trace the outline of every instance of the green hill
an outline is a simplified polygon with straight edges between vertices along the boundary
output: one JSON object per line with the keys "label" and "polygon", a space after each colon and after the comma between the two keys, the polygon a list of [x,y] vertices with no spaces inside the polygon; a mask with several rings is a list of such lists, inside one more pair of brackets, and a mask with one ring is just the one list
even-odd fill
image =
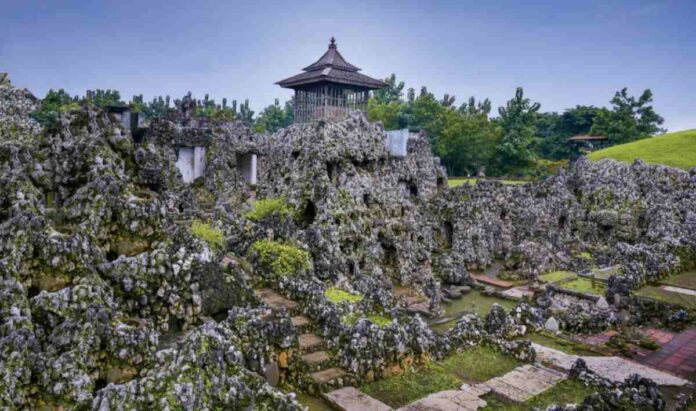
{"label": "green hill", "polygon": [[591,153],[588,157],[592,160],[600,160],[606,158],[612,158],[620,161],[629,162],[633,162],[637,157],[648,163],[661,164],[684,169],[688,169],[696,166],[696,129],[677,132],[670,133],[629,143],[614,146]]}

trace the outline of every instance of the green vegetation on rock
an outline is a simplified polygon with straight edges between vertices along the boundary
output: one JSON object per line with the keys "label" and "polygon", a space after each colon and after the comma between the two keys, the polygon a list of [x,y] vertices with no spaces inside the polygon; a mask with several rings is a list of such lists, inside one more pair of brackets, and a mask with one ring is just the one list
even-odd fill
{"label": "green vegetation on rock", "polygon": [[592,351],[589,346],[582,343],[576,342],[547,333],[541,332],[543,333],[530,333],[523,337],[524,339],[528,339],[535,343],[537,343],[546,347],[553,348],[571,355],[595,356],[599,354],[595,351]]}
{"label": "green vegetation on rock", "polygon": [[210,246],[217,249],[221,248],[224,244],[224,234],[222,230],[213,227],[208,223],[203,222],[199,220],[194,220],[191,227],[193,235],[202,240],[207,242]]}
{"label": "green vegetation on rock", "polygon": [[565,280],[573,279],[577,277],[575,273],[568,271],[557,271],[544,274],[539,277],[540,280],[547,283],[554,283],[559,282]]}
{"label": "green vegetation on rock", "polygon": [[336,304],[340,304],[346,302],[360,302],[363,298],[361,295],[353,294],[337,288],[333,287],[325,290],[325,295],[329,302]]}
{"label": "green vegetation on rock", "polygon": [[268,198],[255,201],[253,205],[253,209],[245,214],[246,218],[256,221],[262,220],[273,214],[280,215],[287,215],[291,216],[295,213],[293,208],[288,204],[284,198]]}
{"label": "green vegetation on rock", "polygon": [[494,181],[499,182],[505,185],[512,185],[525,184],[529,181],[521,180],[492,179],[487,180],[474,177],[470,178],[453,178],[448,180],[448,186],[451,188],[459,187],[465,184],[473,185],[478,183],[480,181]]}
{"label": "green vegetation on rock", "polygon": [[576,278],[574,280],[560,284],[561,288],[586,294],[601,295],[605,295],[605,287],[603,283],[598,280],[593,282],[591,279],[583,278]]}
{"label": "green vegetation on rock", "polygon": [[595,161],[608,158],[631,163],[637,158],[649,163],[666,165],[683,169],[687,169],[696,166],[696,129],[670,133],[611,147],[591,153],[588,158]]}
{"label": "green vegetation on rock", "polygon": [[310,268],[310,256],[308,252],[292,245],[268,240],[259,240],[252,244],[249,252],[256,255],[261,268],[267,270],[275,277],[279,277],[283,275],[291,274]]}

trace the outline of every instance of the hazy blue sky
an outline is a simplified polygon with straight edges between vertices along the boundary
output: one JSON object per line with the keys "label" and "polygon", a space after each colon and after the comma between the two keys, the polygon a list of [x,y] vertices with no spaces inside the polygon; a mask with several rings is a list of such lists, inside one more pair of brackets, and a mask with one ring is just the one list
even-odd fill
{"label": "hazy blue sky", "polygon": [[557,111],[578,104],[606,105],[615,91],[625,86],[634,94],[651,87],[655,95],[655,106],[670,130],[696,128],[696,0],[654,1],[404,1],[394,2],[332,1],[236,2],[226,1],[56,1],[0,0],[0,71],[9,71],[12,82],[42,97],[49,88],[63,88],[75,94],[90,88],[116,88],[128,99],[134,94],[182,96],[188,90],[201,97],[207,91],[213,98],[249,99],[254,110],[291,95],[273,83],[296,73],[324,53],[328,40],[333,34],[343,55],[367,74],[382,78],[393,72],[411,87],[425,85],[439,97],[446,92],[458,96],[458,104],[470,96],[491,98],[496,108],[511,97],[516,86],[523,86],[528,96],[542,104],[542,110]]}

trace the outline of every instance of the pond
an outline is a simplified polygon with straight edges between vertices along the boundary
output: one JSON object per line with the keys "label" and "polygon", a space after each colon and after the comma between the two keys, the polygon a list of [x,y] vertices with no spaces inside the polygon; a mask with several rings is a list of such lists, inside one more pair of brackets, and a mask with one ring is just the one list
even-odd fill
{"label": "pond", "polygon": [[466,313],[475,313],[482,317],[488,314],[493,304],[499,304],[507,311],[515,307],[516,303],[515,301],[493,296],[484,295],[480,290],[472,290],[460,299],[454,300],[443,306],[445,312],[442,317],[428,320],[428,323],[434,331],[442,333],[454,325],[461,316]]}

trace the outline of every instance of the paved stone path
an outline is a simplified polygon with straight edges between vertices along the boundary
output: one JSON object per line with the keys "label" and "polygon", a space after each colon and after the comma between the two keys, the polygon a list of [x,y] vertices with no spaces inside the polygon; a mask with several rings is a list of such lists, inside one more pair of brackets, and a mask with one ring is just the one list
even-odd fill
{"label": "paved stone path", "polygon": [[475,275],[473,274],[470,276],[479,282],[487,284],[496,286],[502,288],[509,288],[514,286],[514,283],[508,281],[490,277],[485,275]]}
{"label": "paved stone path", "polygon": [[662,340],[657,340],[663,345],[660,350],[649,354],[638,360],[643,364],[680,375],[692,379],[696,376],[696,327],[692,327],[676,335],[671,335],[671,339],[669,333],[663,333]]}
{"label": "paved stone path", "polygon": [[572,367],[578,358],[583,358],[589,368],[600,376],[608,379],[614,382],[622,382],[632,374],[638,374],[644,377],[651,379],[659,385],[666,385],[681,386],[687,384],[687,380],[647,366],[619,357],[583,356],[570,355],[560,351],[533,343],[533,346],[537,353],[537,359],[541,361],[552,365],[565,371],[569,371]]}
{"label": "paved stone path", "polygon": [[331,404],[338,409],[344,411],[391,411],[392,408],[378,400],[361,392],[357,389],[353,387],[346,387],[324,394],[324,398]]}
{"label": "paved stone path", "polygon": [[529,286],[519,286],[511,288],[501,292],[501,294],[506,296],[514,300],[519,300],[526,296],[531,297],[535,294],[529,288]]}
{"label": "paved stone path", "polygon": [[690,289],[673,286],[664,285],[660,287],[666,291],[672,292],[689,295],[692,296],[696,296],[696,290],[692,290]]}
{"label": "paved stone path", "polygon": [[524,402],[535,396],[540,394],[551,388],[561,381],[567,378],[567,375],[559,371],[554,370],[537,365],[524,365],[502,376],[493,378],[485,383],[493,392],[515,402]]}
{"label": "paved stone path", "polygon": [[486,406],[486,401],[471,393],[460,390],[447,390],[432,394],[422,399],[407,405],[396,411],[474,411]]}

